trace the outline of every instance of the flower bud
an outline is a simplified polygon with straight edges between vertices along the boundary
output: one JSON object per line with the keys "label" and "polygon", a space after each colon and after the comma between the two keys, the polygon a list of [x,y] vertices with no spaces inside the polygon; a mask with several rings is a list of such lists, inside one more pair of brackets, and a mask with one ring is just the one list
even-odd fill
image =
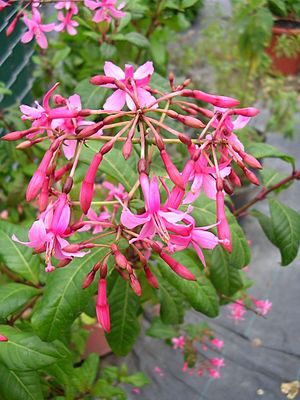
{"label": "flower bud", "polygon": [[0,139],[7,141],[15,141],[21,139],[25,136],[32,133],[39,131],[41,129],[38,127],[33,127],[26,130],[20,131],[14,131],[6,134]]}
{"label": "flower bud", "polygon": [[141,296],[142,292],[141,286],[136,276],[135,277],[134,273],[133,273],[129,275],[129,281],[130,285],[137,296]]}
{"label": "flower bud", "polygon": [[[93,135],[99,131],[103,126],[104,125],[103,121],[101,121],[99,122],[88,126],[83,129],[82,130],[80,126],[80,131],[77,136],[78,139],[83,139]],[[77,130],[76,131],[77,133]]]}
{"label": "flower bud", "polygon": [[140,175],[144,173],[145,174],[147,174],[148,164],[147,166],[147,161],[143,158],[141,158],[138,163],[138,172]]}
{"label": "flower bud", "polygon": [[95,275],[95,271],[93,270],[91,270],[86,276],[82,285],[82,288],[85,289],[89,287],[92,283],[94,281]]}
{"label": "flower bud", "polygon": [[159,255],[170,267],[178,276],[180,276],[185,279],[190,280],[196,280],[196,277],[184,266],[178,262],[170,256],[162,251]]}
{"label": "flower bud", "polygon": [[156,277],[153,275],[148,265],[145,265],[144,267],[144,271],[147,279],[149,283],[153,288],[158,289],[159,287]]}
{"label": "flower bud", "polygon": [[7,342],[8,340],[9,339],[5,336],[1,334],[0,335],[0,342]]}
{"label": "flower bud", "polygon": [[248,108],[243,108],[231,110],[229,113],[231,115],[241,115],[247,117],[253,117],[259,114],[260,112],[260,110],[254,107],[246,107]]}
{"label": "flower bud", "polygon": [[261,163],[254,157],[252,155],[245,153],[243,160],[251,167],[255,169],[261,169],[262,167]]}
{"label": "flower bud", "polygon": [[58,268],[62,268],[68,265],[72,260],[72,258],[66,258],[64,259],[59,261],[58,265],[57,266]]}
{"label": "flower bud", "polygon": [[121,268],[126,269],[128,264],[128,262],[125,256],[121,253],[116,244],[113,243],[111,246],[111,249],[115,258],[116,264]]}
{"label": "flower bud", "polygon": [[217,226],[218,236],[221,241],[221,244],[225,249],[226,250],[231,253],[232,251],[231,236],[229,227],[225,212],[224,195],[223,191],[219,191],[216,195],[217,218],[217,220],[218,225]]}
{"label": "flower bud", "polygon": [[63,186],[62,192],[66,194],[67,194],[71,191],[73,184],[73,178],[70,176],[68,176]]}
{"label": "flower bud", "polygon": [[194,90],[193,93],[194,97],[199,100],[206,102],[213,105],[217,107],[226,108],[234,107],[238,105],[239,101],[233,98],[225,96],[219,96],[206,93],[198,90]]}
{"label": "flower bud", "polygon": [[178,170],[173,163],[170,158],[168,154],[165,150],[161,150],[160,153],[163,162],[165,166],[167,172],[169,176],[173,183],[181,189],[184,190],[185,188],[184,182],[182,177]]}
{"label": "flower bud", "polygon": [[248,180],[252,183],[258,186],[260,185],[260,183],[258,179],[254,173],[252,171],[245,167],[243,170],[244,173]]}
{"label": "flower bud", "polygon": [[101,152],[102,156],[109,152],[113,147],[115,143],[115,141],[113,140],[110,141],[104,144],[101,148],[99,152],[100,154]]}
{"label": "flower bud", "polygon": [[184,144],[187,146],[191,146],[192,144],[191,138],[186,135],[181,133],[181,134],[178,135],[178,139]]}
{"label": "flower bud", "polygon": [[132,150],[132,143],[131,139],[127,138],[123,147],[122,152],[123,155],[125,160],[126,160],[130,157]]}
{"label": "flower bud", "polygon": [[42,212],[47,208],[49,197],[49,179],[47,176],[44,180],[44,184],[43,182],[41,193],[40,193],[38,201],[39,205],[39,211]]}
{"label": "flower bud", "polygon": [[91,164],[90,165],[81,187],[80,196],[80,203],[82,211],[86,214],[87,214],[91,204],[94,192],[94,182],[98,168],[103,158],[102,154],[101,153],[97,153],[94,157]]}
{"label": "flower bud", "polygon": [[224,188],[225,192],[231,196],[234,193],[233,188],[231,184],[228,180],[229,179],[224,179],[223,184],[224,184]]}
{"label": "flower bud", "polygon": [[90,83],[94,85],[98,85],[113,84],[115,80],[115,78],[110,77],[103,75],[95,75],[97,76],[93,76],[90,80]]}
{"label": "flower bud", "polygon": [[196,129],[201,129],[205,127],[205,125],[203,122],[196,118],[190,116],[186,116],[179,114],[178,115],[176,119],[181,122],[185,125]]}
{"label": "flower bud", "polygon": [[53,154],[52,150],[48,150],[45,154],[38,168],[32,177],[27,188],[26,193],[26,199],[28,202],[33,200],[41,189],[43,185],[46,175],[47,170],[51,161]]}
{"label": "flower bud", "polygon": [[240,187],[241,186],[241,182],[240,179],[233,169],[232,167],[231,169],[231,173],[230,171],[229,177],[230,181],[236,186]]}
{"label": "flower bud", "polygon": [[109,308],[108,304],[106,304],[102,306],[96,305],[96,312],[98,321],[104,330],[105,332],[109,333],[110,331],[110,317]]}

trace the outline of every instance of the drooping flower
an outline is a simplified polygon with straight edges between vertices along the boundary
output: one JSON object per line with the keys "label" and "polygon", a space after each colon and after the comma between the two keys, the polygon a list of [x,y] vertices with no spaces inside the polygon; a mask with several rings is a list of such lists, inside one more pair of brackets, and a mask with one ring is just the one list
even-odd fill
{"label": "drooping flower", "polygon": [[216,337],[212,339],[210,340],[212,341],[210,341],[213,346],[220,350],[221,349],[222,349],[224,345],[224,341]]}
{"label": "drooping flower", "polygon": [[218,368],[223,367],[225,366],[224,359],[222,358],[212,358],[210,361],[213,366]]}
{"label": "drooping flower", "polygon": [[116,6],[117,0],[101,0],[103,1],[95,0],[85,0],[84,3],[85,6],[94,11],[96,10],[95,15],[94,13],[93,21],[97,23],[103,21],[110,22],[112,18],[116,19],[120,19],[124,17],[125,13],[121,11],[120,10],[124,8],[125,4],[123,1],[117,8]]}
{"label": "drooping flower", "polygon": [[272,302],[271,302],[268,300],[258,300],[254,298],[252,298],[252,300],[256,307],[256,309],[262,316],[266,316],[271,309],[272,307]]}
{"label": "drooping flower", "polygon": [[173,349],[184,349],[185,345],[185,338],[182,334],[182,336],[178,337],[179,338],[175,337],[171,339],[173,345]]}
{"label": "drooping flower", "polygon": [[23,20],[29,30],[25,32],[21,39],[21,43],[27,43],[31,41],[35,37],[38,44],[42,49],[47,49],[48,45],[47,39],[44,32],[49,32],[55,29],[55,23],[45,24],[41,24],[41,17],[39,12],[36,7],[32,7],[32,19],[29,19],[25,13]]}
{"label": "drooping flower", "polygon": [[212,368],[209,369],[209,374],[212,378],[217,379],[221,378],[220,377],[220,375],[219,371],[216,370]]}
{"label": "drooping flower", "polygon": [[244,320],[244,316],[246,312],[246,309],[244,305],[243,300],[238,300],[238,301],[234,303],[229,305],[228,308],[229,308],[231,313],[230,318],[234,319],[235,322],[238,322]]}
{"label": "drooping flower", "polygon": [[[114,78],[125,84],[127,90],[135,97],[141,108],[151,104],[155,99],[145,87],[147,86],[154,71],[153,62],[148,61],[141,66],[134,72],[134,67],[129,64],[125,64],[125,71],[111,62],[105,62],[104,67],[105,76]],[[106,110],[121,110],[126,103],[130,110],[136,110],[136,105],[131,96],[123,90],[117,87],[113,84],[105,84],[103,86],[117,89],[106,101],[103,107]],[[157,108],[157,104],[153,107]]]}

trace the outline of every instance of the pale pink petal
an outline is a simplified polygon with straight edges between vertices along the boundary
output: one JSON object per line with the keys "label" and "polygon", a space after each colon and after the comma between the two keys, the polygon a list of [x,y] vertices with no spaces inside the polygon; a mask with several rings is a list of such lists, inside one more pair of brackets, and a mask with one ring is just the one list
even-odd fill
{"label": "pale pink petal", "polygon": [[147,238],[151,239],[154,235],[156,230],[154,222],[153,223],[152,218],[150,221],[145,224],[140,232],[138,239],[142,240],[146,238]]}
{"label": "pale pink petal", "polygon": [[55,24],[53,23],[49,23],[51,24],[47,24],[41,25],[41,30],[45,32],[50,32],[54,30],[55,28]]}
{"label": "pale pink petal", "polygon": [[[145,107],[156,101],[155,97],[151,95],[148,91],[140,87],[136,89],[137,90],[139,102],[141,107]],[[158,107],[158,103],[151,107],[154,109]]]}
{"label": "pale pink petal", "polygon": [[217,193],[216,186],[216,180],[212,177],[209,175],[205,175],[203,181],[203,188],[205,193],[208,198],[215,200],[216,198],[216,191]]}
{"label": "pale pink petal", "polygon": [[110,96],[108,98],[105,103],[103,107],[104,110],[108,110],[117,111],[122,110],[125,104],[125,100],[126,96],[125,92],[119,89],[118,89]]}
{"label": "pale pink petal", "polygon": [[173,211],[175,212],[165,211],[159,210],[158,213],[159,216],[166,219],[169,223],[175,223],[181,221],[185,218],[186,214],[186,213],[178,211],[178,212]]}
{"label": "pale pink petal", "polygon": [[84,5],[90,9],[93,10],[97,9],[99,7],[99,3],[95,1],[89,0],[84,0]]}
{"label": "pale pink petal", "polygon": [[229,175],[231,171],[231,167],[227,167],[220,169],[220,174],[222,178],[223,178]]}
{"label": "pale pink petal", "polygon": [[40,31],[38,35],[37,33],[36,36],[35,34],[36,40],[38,44],[42,49],[46,49],[48,46],[47,38],[46,37],[42,31]]}
{"label": "pale pink petal", "polygon": [[160,208],[160,194],[158,182],[156,175],[155,174],[152,178],[151,182],[150,180],[149,195],[149,211],[152,213],[157,212]]}
{"label": "pale pink petal", "polygon": [[202,228],[194,228],[192,232],[192,240],[196,242],[197,244],[203,248],[208,249],[213,249],[218,243],[218,239],[213,233],[206,231],[200,229]]}
{"label": "pale pink petal", "polygon": [[22,37],[21,40],[22,43],[26,43],[30,42],[33,38],[33,31],[29,31],[25,33],[24,34]]}
{"label": "pale pink petal", "polygon": [[152,75],[154,71],[153,64],[151,61],[148,61],[142,65],[135,71],[134,76],[135,79],[142,79],[148,76],[149,74],[150,76]]}
{"label": "pale pink petal", "polygon": [[251,118],[245,116],[239,115],[233,123],[233,129],[241,129],[245,127],[247,125]]}
{"label": "pale pink petal", "polygon": [[104,65],[104,69],[105,75],[111,77],[115,78],[119,80],[125,79],[125,74],[123,70],[119,67],[112,63],[113,62],[106,61]]}
{"label": "pale pink petal", "polygon": [[69,160],[73,158],[75,154],[76,150],[77,142],[76,140],[65,140],[62,147],[63,149],[64,154],[67,160]]}
{"label": "pale pink petal", "polygon": [[138,215],[133,214],[129,209],[125,209],[122,211],[121,218],[121,223],[125,226],[130,229],[134,228],[139,225],[143,224],[147,222],[151,219],[151,215],[148,212]]}
{"label": "pale pink petal", "polygon": [[192,244],[194,248],[196,251],[196,252],[204,267],[206,267],[206,264],[205,259],[203,253],[200,247],[198,246],[196,242],[192,241]]}
{"label": "pale pink petal", "polygon": [[77,34],[77,30],[71,25],[69,25],[71,24],[67,25],[67,32],[72,36],[73,36]]}

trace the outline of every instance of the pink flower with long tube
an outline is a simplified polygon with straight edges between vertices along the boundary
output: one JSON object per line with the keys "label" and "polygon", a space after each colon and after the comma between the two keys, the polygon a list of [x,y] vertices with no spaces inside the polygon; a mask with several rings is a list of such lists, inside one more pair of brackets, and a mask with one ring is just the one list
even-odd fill
{"label": "pink flower with long tube", "polygon": [[92,20],[97,23],[103,21],[105,21],[110,22],[112,18],[116,19],[120,19],[124,17],[126,15],[124,12],[120,11],[126,5],[123,1],[117,8],[116,6],[117,0],[101,0],[103,1],[95,0],[96,1],[90,0],[85,0],[84,3],[85,6],[94,11],[96,10],[96,11]]}
{"label": "pink flower with long tube", "polygon": [[[145,87],[147,86],[154,71],[153,64],[152,62],[148,61],[135,71],[133,66],[129,64],[125,64],[125,71],[111,62],[107,61],[104,65],[104,72],[107,77],[116,79],[125,85],[127,92],[119,88],[114,84],[104,84],[103,86],[117,89],[106,101],[103,107],[106,110],[115,110],[117,111],[122,109],[126,103],[129,109],[132,110],[136,110],[136,105],[132,98],[128,93],[129,91],[132,96],[136,98],[136,100],[141,108],[145,107],[156,100]],[[154,108],[158,107],[157,103]]]}
{"label": "pink flower with long tube", "polygon": [[126,206],[123,207],[123,211],[121,215],[121,221],[123,225],[130,229],[132,229],[140,225],[144,225],[137,238],[131,241],[142,240],[146,238],[151,238],[157,233],[163,241],[167,243],[170,239],[170,235],[166,226],[167,225],[176,229],[175,223],[181,221],[186,217],[187,213],[180,211],[169,211],[164,209],[161,205],[159,187],[157,178],[155,174],[149,184],[148,176],[144,173],[141,173],[139,178],[144,197],[146,213],[138,215],[133,214]]}
{"label": "pink flower with long tube", "polygon": [[27,43],[31,41],[35,37],[38,44],[42,49],[47,49],[48,45],[47,39],[44,32],[49,32],[55,29],[55,23],[45,24],[41,24],[41,17],[39,12],[36,7],[32,7],[32,19],[29,19],[26,13],[23,18],[24,23],[25,23],[29,30],[22,36],[21,41],[23,43]]}
{"label": "pink flower with long tube", "polygon": [[82,257],[88,253],[79,251],[73,252],[65,252],[63,249],[70,244],[64,238],[70,235],[68,229],[70,218],[70,205],[66,194],[61,194],[57,200],[53,203],[48,205],[47,209],[41,214],[38,220],[34,222],[28,233],[29,241],[27,242],[20,241],[14,234],[11,238],[17,242],[25,245],[28,247],[34,248],[36,252],[45,251],[46,253],[45,261],[47,265],[46,272],[50,272],[54,270],[51,261],[52,256],[60,260],[69,259],[73,257]]}

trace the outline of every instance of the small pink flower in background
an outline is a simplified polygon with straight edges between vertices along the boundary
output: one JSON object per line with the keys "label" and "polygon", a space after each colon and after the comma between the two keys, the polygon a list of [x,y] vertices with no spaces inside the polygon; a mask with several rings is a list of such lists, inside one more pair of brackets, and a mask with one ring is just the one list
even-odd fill
{"label": "small pink flower in background", "polygon": [[64,31],[66,31],[72,36],[76,35],[77,32],[78,31],[74,28],[79,26],[79,22],[72,20],[72,16],[75,14],[71,11],[68,11],[66,15],[61,11],[59,11],[57,17],[58,19],[61,23],[55,27],[55,30],[59,32]]}
{"label": "small pink flower in background", "polygon": [[[97,214],[91,207],[87,213],[87,218],[91,221],[96,221],[100,222],[107,221],[111,218],[111,215],[107,212],[100,212],[99,217]],[[101,225],[95,225],[93,229],[93,234],[96,234],[102,232],[103,228]]]}
{"label": "small pink flower in background", "polygon": [[3,210],[0,214],[0,218],[5,220],[9,218],[8,217],[9,215],[7,210]]}
{"label": "small pink flower in background", "polygon": [[213,358],[209,361],[211,361],[211,363],[213,366],[218,368],[223,367],[225,366],[224,359],[220,358]]}
{"label": "small pink flower in background", "polygon": [[127,198],[128,197],[128,193],[123,190],[125,190],[123,185],[120,183],[118,183],[118,186],[116,186],[111,183],[107,181],[104,181],[102,185],[109,191],[105,199],[106,201],[110,201],[114,199],[118,199],[123,200]]}
{"label": "small pink flower in background", "polygon": [[78,13],[78,9],[76,3],[74,1],[70,0],[65,0],[67,1],[62,1],[58,2],[55,6],[55,8],[59,10],[64,9],[68,10],[67,11],[71,10],[74,13],[72,14],[76,14]]}
{"label": "small pink flower in background", "polygon": [[[154,71],[153,64],[152,62],[148,61],[140,67],[134,72],[134,67],[129,64],[125,64],[125,71],[111,62],[106,61],[104,65],[104,72],[107,77],[114,78],[125,84],[128,91],[137,97],[137,99],[141,108],[145,107],[155,101],[155,99],[145,87],[147,86]],[[136,106],[130,95],[121,89],[117,89],[106,101],[103,107],[106,110],[122,110],[125,104],[125,102],[130,110],[135,110]],[[115,84],[105,84],[104,87],[116,88]],[[156,104],[153,108],[157,108]]]}
{"label": "small pink flower in background", "polygon": [[165,376],[164,375],[164,374],[161,368],[157,366],[154,368],[154,372],[161,377]]}
{"label": "small pink flower in background", "polygon": [[246,312],[246,309],[244,305],[242,300],[240,300],[235,303],[229,305],[228,308],[229,308],[231,313],[230,318],[234,319],[237,322],[243,320],[244,320],[244,316]]}
{"label": "small pink flower in background", "polygon": [[272,302],[271,302],[268,300],[259,300],[252,298],[252,300],[256,307],[256,309],[262,316],[266,316],[271,309],[272,307]]}
{"label": "small pink flower in background", "polygon": [[186,361],[183,365],[182,370],[183,374],[184,373],[188,370],[188,364]]}
{"label": "small pink flower in background", "polygon": [[185,343],[185,338],[183,335],[177,338],[175,337],[171,339],[173,345],[173,349],[184,349]]}
{"label": "small pink flower in background", "polygon": [[141,394],[141,392],[140,388],[136,387],[135,388],[131,388],[133,389],[131,390],[133,394],[137,395]]}
{"label": "small pink flower in background", "polygon": [[217,379],[221,378],[220,377],[220,375],[219,371],[216,370],[212,368],[210,369],[209,370],[209,374],[212,378]]}
{"label": "small pink flower in background", "polygon": [[44,32],[49,32],[55,29],[55,23],[45,24],[41,24],[41,17],[39,12],[34,6],[32,9],[32,19],[29,19],[27,15],[24,15],[23,20],[29,30],[22,36],[21,41],[23,43],[27,43],[31,41],[35,37],[38,44],[42,49],[47,49],[48,45],[47,39]]}
{"label": "small pink flower in background", "polygon": [[124,17],[125,13],[121,11],[120,10],[125,7],[125,3],[123,1],[117,8],[116,6],[117,0],[101,0],[103,1],[95,0],[84,0],[84,5],[93,11],[97,10],[96,11],[93,18],[93,21],[97,23],[103,21],[110,22],[112,18],[116,19],[120,19]]}
{"label": "small pink flower in background", "polygon": [[214,339],[210,339],[212,340],[210,341],[213,346],[220,350],[221,349],[224,347],[224,341],[217,338],[212,338]]}
{"label": "small pink flower in background", "polygon": [[197,374],[199,377],[203,376],[203,372],[204,372],[202,368],[199,368],[197,372]]}

